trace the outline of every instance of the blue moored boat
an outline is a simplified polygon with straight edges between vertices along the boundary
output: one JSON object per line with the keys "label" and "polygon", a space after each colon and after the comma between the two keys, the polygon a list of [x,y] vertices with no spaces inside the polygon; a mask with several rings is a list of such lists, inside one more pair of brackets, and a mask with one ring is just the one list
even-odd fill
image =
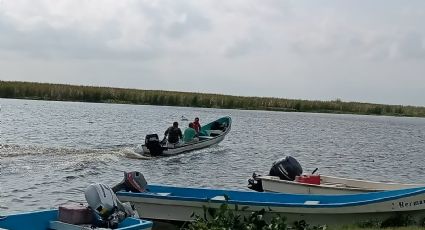
{"label": "blue moored boat", "polygon": [[[81,230],[88,229],[86,230],[94,229],[89,226],[84,226],[68,224],[58,221],[58,210],[47,210],[45,211],[38,211],[25,213],[15,214],[0,217],[0,229],[17,230],[46,230],[50,229],[71,230]],[[128,217],[123,221],[119,224],[117,230],[148,230],[152,228],[152,222],[144,220]]]}
{"label": "blue moored boat", "polygon": [[240,215],[249,215],[252,211],[266,210],[265,218],[270,218],[277,214],[286,217],[289,222],[303,220],[307,221],[307,223],[316,224],[336,225],[353,224],[365,221],[375,220],[382,221],[397,215],[403,214],[408,215],[419,222],[425,215],[425,187],[369,193],[344,195],[313,195],[272,193],[266,192],[262,193],[245,191],[199,188],[178,187],[158,185],[149,185],[146,192],[118,192],[117,196],[120,201],[132,203],[139,212],[143,218],[180,221],[191,221],[194,213],[203,216],[204,206],[212,208],[219,208],[221,204],[226,203]]}

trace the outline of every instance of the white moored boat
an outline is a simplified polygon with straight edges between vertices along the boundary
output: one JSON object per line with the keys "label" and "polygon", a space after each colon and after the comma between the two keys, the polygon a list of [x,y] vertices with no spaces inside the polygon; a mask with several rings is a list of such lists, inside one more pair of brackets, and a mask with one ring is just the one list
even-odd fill
{"label": "white moored boat", "polygon": [[185,152],[205,148],[217,144],[224,140],[225,136],[229,133],[231,129],[231,125],[232,121],[230,117],[223,117],[203,126],[202,127],[199,136],[199,140],[195,140],[187,143],[181,143],[174,146],[167,146],[167,144],[163,142],[160,142],[157,134],[151,134],[146,136],[144,144],[135,151],[146,156],[169,156],[174,155]]}
{"label": "white moored boat", "polygon": [[319,184],[309,183],[308,179],[304,182],[283,180],[275,176],[259,176],[255,178],[261,181],[262,187],[264,191],[273,192],[277,192],[299,194],[350,194],[372,192],[410,188],[425,186],[420,184],[404,184],[398,183],[378,182],[352,179],[329,176],[317,175],[303,175],[304,178],[310,178],[317,177],[320,182]]}
{"label": "white moored boat", "polygon": [[276,192],[298,194],[349,194],[373,192],[411,188],[418,187],[425,187],[425,184],[407,184],[387,182],[377,182],[364,180],[343,178],[339,177],[319,175],[314,173],[310,174],[302,174],[302,169],[298,162],[293,157],[287,157],[274,163],[268,176],[258,176],[254,174],[252,179],[249,180],[249,188],[257,191]]}
{"label": "white moored boat", "polygon": [[384,221],[400,215],[407,215],[418,224],[425,215],[425,187],[380,192],[345,195],[309,195],[243,191],[200,188],[193,188],[156,185],[148,185],[146,192],[118,192],[117,196],[119,200],[133,204],[143,218],[159,220],[186,221],[194,220],[194,214],[204,216],[205,207],[212,208],[219,208],[222,204],[226,204],[239,215],[248,216],[254,211],[265,210],[264,219],[269,219],[278,214],[287,218],[288,223],[303,220],[310,224],[325,224],[331,226],[343,225],[369,221]]}

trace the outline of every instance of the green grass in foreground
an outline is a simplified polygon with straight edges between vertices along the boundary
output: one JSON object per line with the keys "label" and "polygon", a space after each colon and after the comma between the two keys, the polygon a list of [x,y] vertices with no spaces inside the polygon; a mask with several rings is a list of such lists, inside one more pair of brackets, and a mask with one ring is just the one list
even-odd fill
{"label": "green grass in foreground", "polygon": [[253,212],[248,216],[242,216],[239,211],[244,211],[246,207],[241,208],[237,205],[234,205],[234,210],[230,208],[230,204],[224,203],[218,208],[211,208],[204,206],[203,215],[193,214],[192,217],[195,221],[187,223],[180,229],[187,230],[217,230],[221,229],[244,230],[366,230],[387,229],[408,230],[423,229],[424,221],[417,223],[411,216],[394,213],[394,216],[385,220],[373,220],[373,218],[364,222],[359,223],[348,226],[335,227],[332,223],[321,225],[313,226],[303,220],[297,221],[294,223],[288,223],[285,217],[277,214],[270,220],[265,218],[267,211],[263,209],[263,210]]}
{"label": "green grass in foreground", "polygon": [[216,108],[257,110],[287,111],[302,112],[338,113],[400,116],[425,117],[425,107],[394,105],[389,105],[355,102],[344,102],[338,99],[330,101],[315,101],[288,99],[265,97],[246,97],[226,95],[197,93],[154,90],[143,90],[116,88],[83,86],[55,84],[27,82],[5,81],[0,81],[0,98],[8,98],[65,101],[95,102],[108,103],[139,104],[195,107]]}

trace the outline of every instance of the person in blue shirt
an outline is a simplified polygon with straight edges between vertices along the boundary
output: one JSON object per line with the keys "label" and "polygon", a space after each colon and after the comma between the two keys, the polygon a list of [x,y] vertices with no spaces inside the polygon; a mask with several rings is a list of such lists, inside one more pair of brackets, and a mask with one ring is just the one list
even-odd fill
{"label": "person in blue shirt", "polygon": [[198,140],[196,130],[195,130],[192,122],[190,122],[189,125],[189,127],[185,129],[183,136],[183,141],[185,142],[189,142],[193,141]]}

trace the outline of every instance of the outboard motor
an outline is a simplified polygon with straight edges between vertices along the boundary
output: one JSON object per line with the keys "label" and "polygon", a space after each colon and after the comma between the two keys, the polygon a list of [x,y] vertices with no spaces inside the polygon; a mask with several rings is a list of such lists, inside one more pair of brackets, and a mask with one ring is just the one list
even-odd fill
{"label": "outboard motor", "polygon": [[132,207],[129,203],[121,203],[118,199],[113,191],[109,186],[102,184],[91,184],[85,191],[85,197],[87,202],[89,206],[93,211],[95,217],[94,220],[94,226],[98,227],[117,228],[119,223],[128,217],[138,217],[137,213]]}
{"label": "outboard motor", "polygon": [[147,187],[148,185],[142,173],[135,171],[131,171],[133,172],[124,172],[124,178],[119,184],[115,185],[112,189],[114,193],[115,193],[122,190],[134,192],[144,192],[148,190]]}
{"label": "outboard motor", "polygon": [[162,147],[157,134],[147,134],[145,138],[145,145],[149,150],[150,154],[153,156],[157,156],[162,154],[163,152],[163,147]]}
{"label": "outboard motor", "polygon": [[286,157],[275,162],[274,162],[272,167],[270,170],[269,175],[272,176],[278,176],[280,179],[285,180],[294,181],[296,176],[300,176],[301,175],[303,171],[301,166],[298,161],[294,158],[290,156]]}
{"label": "outboard motor", "polygon": [[248,188],[259,192],[263,192],[264,190],[262,186],[262,180],[257,177],[262,175],[258,175],[254,172],[252,176],[252,178],[248,179]]}
{"label": "outboard motor", "polygon": [[[300,176],[301,175],[303,171],[301,166],[296,159],[290,156],[281,159],[273,163],[271,170],[270,168],[269,176],[276,176],[283,180],[285,180],[294,181],[296,176]],[[253,177],[248,180],[248,188],[259,192],[263,192],[264,190],[262,184],[261,175],[258,175],[254,172],[252,176]]]}

